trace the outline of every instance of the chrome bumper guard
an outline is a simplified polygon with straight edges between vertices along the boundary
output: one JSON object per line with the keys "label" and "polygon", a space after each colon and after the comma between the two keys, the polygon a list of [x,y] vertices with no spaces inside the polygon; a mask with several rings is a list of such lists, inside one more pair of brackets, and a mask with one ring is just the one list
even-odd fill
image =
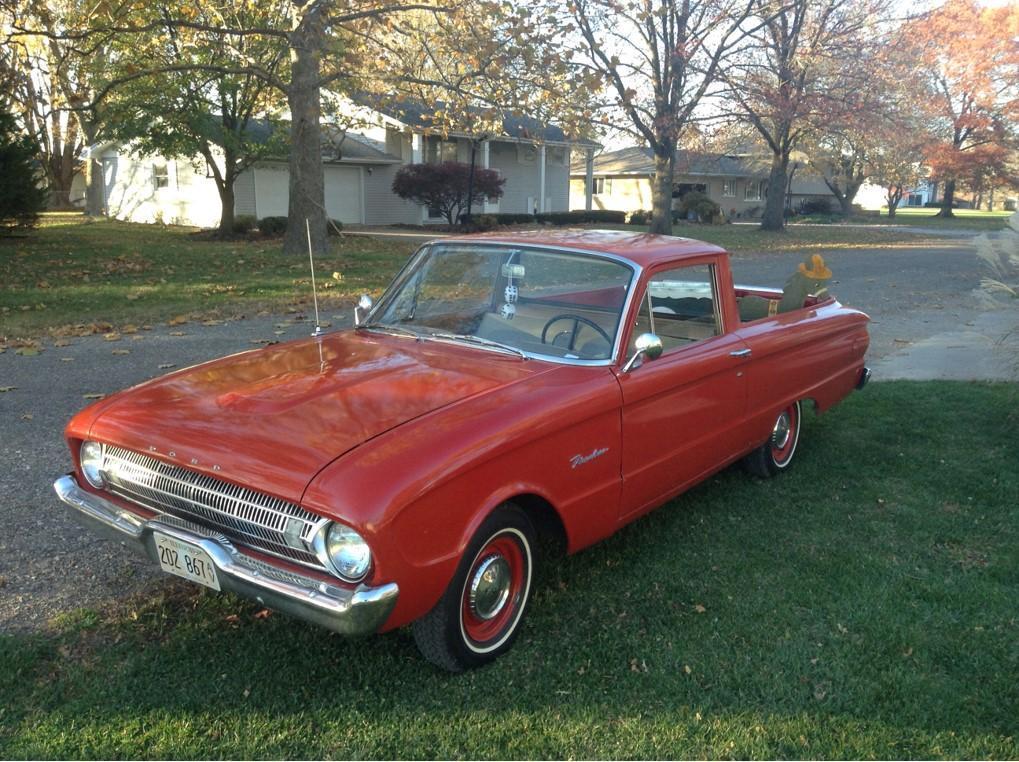
{"label": "chrome bumper guard", "polygon": [[862,390],[870,380],[872,372],[868,367],[864,366],[861,372],[861,374],[856,386],[856,390]]}
{"label": "chrome bumper guard", "polygon": [[107,537],[133,546],[159,564],[153,533],[158,532],[197,546],[207,553],[215,565],[221,587],[266,606],[322,626],[344,635],[362,635],[374,633],[383,625],[396,603],[399,589],[394,582],[371,588],[361,583],[354,589],[345,588],[275,566],[243,554],[223,535],[190,522],[166,515],[147,520],[121,508],[105,498],[81,489],[73,475],[60,477],[54,484],[55,492],[63,502],[75,509],[75,516],[88,527]]}

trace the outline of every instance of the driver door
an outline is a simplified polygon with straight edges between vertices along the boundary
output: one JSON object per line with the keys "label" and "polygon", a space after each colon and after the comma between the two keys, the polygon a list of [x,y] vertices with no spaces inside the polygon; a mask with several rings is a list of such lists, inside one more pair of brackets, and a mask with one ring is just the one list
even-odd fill
{"label": "driver door", "polygon": [[620,516],[626,520],[655,507],[726,463],[741,451],[738,430],[745,413],[747,390],[743,353],[747,346],[723,324],[714,262],[706,261],[677,267],[673,266],[652,273],[642,294],[639,310],[629,335],[627,357],[632,354],[634,341],[643,332],[653,332],[663,340],[663,353],[657,360],[647,361],[627,373],[617,372],[622,394],[622,469],[623,485]]}

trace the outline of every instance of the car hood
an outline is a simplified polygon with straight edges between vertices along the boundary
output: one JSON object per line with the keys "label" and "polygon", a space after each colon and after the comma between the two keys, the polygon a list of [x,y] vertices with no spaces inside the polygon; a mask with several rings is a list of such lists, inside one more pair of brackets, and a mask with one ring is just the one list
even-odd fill
{"label": "car hood", "polygon": [[365,332],[348,331],[243,353],[186,369],[127,390],[108,400],[92,424],[89,437],[142,452],[297,503],[310,479],[331,461],[360,444],[396,426],[463,399],[492,390],[554,367],[547,363],[469,347]]}

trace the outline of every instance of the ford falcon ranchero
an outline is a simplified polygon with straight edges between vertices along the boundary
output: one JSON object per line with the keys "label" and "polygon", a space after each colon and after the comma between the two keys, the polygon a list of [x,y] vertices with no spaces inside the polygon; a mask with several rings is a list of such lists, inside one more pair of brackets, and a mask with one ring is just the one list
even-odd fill
{"label": "ford falcon ranchero", "polygon": [[365,635],[410,624],[423,656],[445,669],[458,671],[488,663],[511,646],[531,599],[539,548],[578,552],[739,459],[760,478],[788,469],[797,450],[804,404],[823,412],[866,382],[867,315],[839,304],[823,287],[830,273],[819,256],[801,265],[784,290],[734,286],[726,251],[689,239],[609,231],[535,232],[447,238],[418,249],[376,304],[363,296],[356,327],[244,352],[175,372],[103,399],[78,413],[65,429],[75,469],[55,483],[56,493],[87,525],[140,550],[164,571],[216,590],[227,590],[340,633]]}

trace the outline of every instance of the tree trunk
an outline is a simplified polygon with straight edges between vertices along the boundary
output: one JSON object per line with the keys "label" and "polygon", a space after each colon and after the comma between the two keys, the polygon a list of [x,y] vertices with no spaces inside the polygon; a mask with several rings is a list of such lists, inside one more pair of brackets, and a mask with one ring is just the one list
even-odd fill
{"label": "tree trunk", "polygon": [[673,185],[675,165],[675,152],[667,149],[661,153],[656,149],[655,156],[655,174],[652,180],[652,218],[649,228],[649,232],[655,234],[672,235],[672,217]]}
{"label": "tree trunk", "polygon": [[217,186],[222,205],[220,221],[218,231],[219,237],[227,237],[232,236],[234,231],[235,211],[235,196],[234,185],[235,177],[227,170],[222,186]]}
{"label": "tree trunk", "polygon": [[325,35],[319,3],[311,2],[296,20],[290,41],[291,75],[287,96],[291,115],[290,138],[288,222],[283,244],[284,254],[299,254],[307,251],[306,219],[310,227],[312,251],[321,254],[326,251],[327,239],[324,187],[324,169],[321,155],[320,104],[320,64]]}
{"label": "tree trunk", "polygon": [[105,193],[102,160],[97,157],[91,157],[85,161],[85,181],[86,185],[85,206],[85,215],[95,217],[101,216],[106,213],[105,204]]}
{"label": "tree trunk", "polygon": [[843,218],[849,218],[852,213],[852,199],[846,192],[837,197],[840,205],[840,213]]}
{"label": "tree trunk", "polygon": [[788,153],[774,153],[769,179],[768,192],[761,224],[761,230],[778,231],[784,230],[784,224],[785,190],[789,158]]}
{"label": "tree trunk", "polygon": [[944,184],[944,191],[940,210],[936,216],[943,218],[950,218],[954,217],[953,208],[955,189],[955,179],[952,180],[946,180]]}
{"label": "tree trunk", "polygon": [[987,211],[993,211],[995,190],[994,188],[991,188],[989,192],[987,206]]}

